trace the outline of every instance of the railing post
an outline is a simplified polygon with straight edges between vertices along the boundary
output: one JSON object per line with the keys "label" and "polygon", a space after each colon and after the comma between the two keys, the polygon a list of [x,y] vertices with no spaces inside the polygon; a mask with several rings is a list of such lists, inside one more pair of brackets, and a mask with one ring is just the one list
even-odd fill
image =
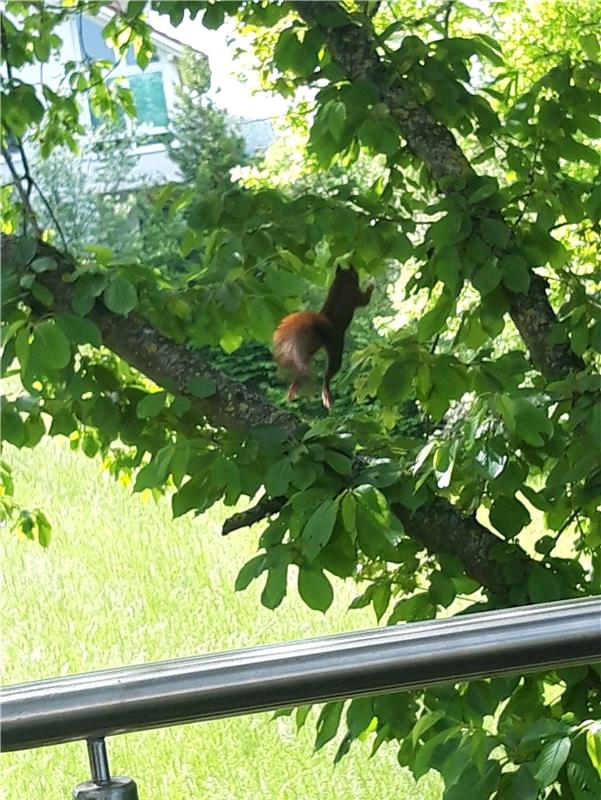
{"label": "railing post", "polygon": [[92,780],[80,784],[73,789],[73,800],[138,800],[137,786],[134,781],[128,777],[118,776],[111,778],[110,774],[106,744],[104,738],[95,738],[87,741]]}

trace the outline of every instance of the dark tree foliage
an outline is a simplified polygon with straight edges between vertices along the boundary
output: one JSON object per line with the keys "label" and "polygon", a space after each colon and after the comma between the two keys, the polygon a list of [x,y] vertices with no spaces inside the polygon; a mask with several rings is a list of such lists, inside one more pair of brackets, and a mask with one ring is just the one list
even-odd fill
{"label": "dark tree foliage", "polygon": [[[168,493],[176,516],[247,498],[250,508],[225,520],[224,533],[257,537],[258,554],[241,567],[235,589],[263,580],[262,604],[272,609],[281,605],[293,580],[307,606],[325,612],[333,600],[332,576],[356,581],[361,588],[354,607],[370,606],[388,624],[600,593],[601,281],[597,257],[601,211],[598,152],[600,67],[595,5],[587,2],[492,3],[487,12],[461,2],[158,2],[151,5],[177,24],[187,9],[214,30],[230,16],[256,31],[255,49],[264,81],[288,98],[311,86],[313,102],[295,109],[307,126],[306,167],[315,174],[336,167],[320,190],[280,191],[260,182],[195,191],[168,186],[156,201],[165,214],[186,213],[187,228],[180,247],[187,271],[175,275],[117,258],[106,246],[75,258],[58,239],[49,244],[31,205],[36,175],[14,167],[25,141],[35,141],[45,156],[80,133],[79,111],[82,95],[111,113],[134,113],[127,93],[111,86],[103,64],[67,64],[62,92],[21,80],[19,68],[48,61],[60,46],[56,25],[79,8],[7,1],[2,19],[3,59],[2,148],[14,182],[4,189],[3,370],[20,382],[2,401],[3,436],[16,447],[34,447],[44,435],[69,435],[88,456],[111,453],[114,472],[134,475],[134,489]],[[398,741],[398,760],[418,777],[432,767],[443,775],[446,798],[590,798],[599,796],[601,768],[598,665],[509,679],[488,679],[396,696],[324,705],[317,720],[317,748],[344,729],[337,760],[361,737],[372,736],[374,753],[384,741]],[[374,279],[381,295],[401,289],[411,312],[395,316],[360,348],[345,371],[354,402],[318,417],[311,402],[292,407],[276,401],[268,366],[253,387],[243,383],[253,348],[268,345],[277,321],[309,296],[322,296],[337,264],[347,263]],[[142,2],[130,2],[103,29],[122,55],[132,46],[143,68],[151,51]],[[18,507],[5,465],[3,507],[27,535],[47,545],[48,520]],[[362,159],[380,165],[373,184],[330,180]],[[220,348],[228,368],[202,347]],[[367,316],[353,330],[360,344]],[[416,423],[405,426],[408,408]]]}

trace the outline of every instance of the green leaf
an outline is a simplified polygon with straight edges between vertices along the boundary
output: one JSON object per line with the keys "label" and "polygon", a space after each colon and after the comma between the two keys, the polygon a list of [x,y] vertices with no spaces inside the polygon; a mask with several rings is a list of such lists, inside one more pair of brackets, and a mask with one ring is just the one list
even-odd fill
{"label": "green leaf", "polygon": [[456,590],[451,578],[440,571],[434,571],[430,578],[430,585],[428,593],[433,602],[446,608],[451,605],[456,596]]}
{"label": "green leaf", "polygon": [[202,375],[196,375],[187,382],[187,387],[192,395],[201,399],[214,395],[216,392],[216,385],[213,380]]}
{"label": "green leaf", "polygon": [[555,781],[560,770],[566,761],[570,751],[571,745],[570,739],[566,736],[549,742],[544,746],[535,763],[535,780],[541,788],[545,788]]}
{"label": "green leaf", "polygon": [[334,764],[339,763],[345,755],[349,752],[353,739],[349,732],[342,738],[337,751],[334,758]]}
{"label": "green leaf", "polygon": [[271,496],[279,496],[285,493],[289,485],[293,475],[293,470],[289,457],[285,457],[273,463],[266,473],[264,481],[265,486]]}
{"label": "green leaf", "polygon": [[598,39],[593,33],[579,35],[579,40],[583,50],[589,59],[594,61],[598,59],[600,49]]}
{"label": "green leaf", "polygon": [[35,518],[37,530],[37,537],[39,542],[42,547],[48,547],[51,535],[51,526],[49,521],[43,512],[39,510],[35,512]]}
{"label": "green leaf", "polygon": [[435,261],[435,270],[437,278],[445,284],[453,295],[457,295],[462,284],[462,266],[460,257],[457,248],[451,247],[437,253]]}
{"label": "green leaf", "polygon": [[591,192],[590,197],[587,199],[586,204],[587,212],[594,222],[598,222],[601,218],[601,186],[597,185]]}
{"label": "green leaf", "polygon": [[370,697],[365,697],[352,700],[347,710],[346,717],[346,721],[349,732],[353,738],[357,738],[361,733],[367,729],[371,722],[373,717],[373,699]]}
{"label": "green leaf", "polygon": [[85,252],[91,253],[100,264],[108,265],[115,256],[114,252],[109,246],[98,244],[89,244],[84,247]]}
{"label": "green leaf", "polygon": [[512,460],[508,460],[505,464],[501,472],[493,475],[494,479],[490,487],[495,493],[507,495],[513,495],[517,490],[522,488],[523,483],[527,476],[527,470],[522,463]]}
{"label": "green leaf", "polygon": [[498,496],[492,504],[490,511],[490,522],[495,528],[507,538],[511,538],[518,534],[523,528],[531,522],[530,514],[524,505],[514,497]]}
{"label": "green leaf", "polygon": [[71,361],[71,347],[69,341],[53,319],[39,323],[33,329],[33,340],[30,347],[29,363],[33,370],[40,369],[43,373],[44,369],[62,369]]}
{"label": "green leaf", "polygon": [[439,331],[455,306],[454,298],[448,292],[443,292],[432,309],[420,318],[417,325],[417,334],[420,342],[426,341]]}
{"label": "green leaf", "polygon": [[227,330],[220,339],[219,344],[222,349],[227,353],[233,353],[241,346],[243,339],[241,335],[232,330]]}
{"label": "green leaf", "polygon": [[243,565],[239,572],[235,582],[235,591],[243,591],[249,586],[252,581],[259,577],[266,567],[266,558],[264,554],[259,554],[251,559]]}
{"label": "green leaf", "polygon": [[482,185],[468,197],[468,205],[474,205],[491,196],[498,191],[498,181],[494,178],[486,178],[482,179]]}
{"label": "green leaf", "polygon": [[331,101],[321,108],[324,118],[324,124],[328,129],[336,141],[340,143],[346,124],[346,107],[341,101]]}
{"label": "green leaf", "polygon": [[399,134],[397,128],[390,120],[368,117],[362,124],[358,131],[358,136],[362,144],[375,152],[380,152],[390,156],[396,153],[399,147]]}
{"label": "green leaf", "polygon": [[47,307],[53,306],[54,301],[54,295],[48,288],[38,281],[34,281],[30,287],[31,294],[36,301]]}
{"label": "green leaf", "polygon": [[51,436],[60,435],[69,436],[73,431],[77,430],[77,421],[73,414],[64,408],[53,414],[51,427],[49,432]]}
{"label": "green leaf", "polygon": [[378,396],[384,405],[389,406],[395,406],[409,395],[412,385],[412,381],[415,374],[415,366],[402,362],[395,362],[386,369],[378,390]]}
{"label": "green leaf", "polygon": [[438,250],[442,249],[454,244],[462,238],[461,232],[464,216],[458,211],[454,210],[448,212],[445,216],[433,223],[428,231],[429,237]]}
{"label": "green leaf", "polygon": [[543,435],[550,436],[553,429],[552,422],[548,419],[546,409],[535,405],[525,400],[519,400],[515,405],[516,432],[526,442],[534,446],[542,446],[544,443]]}
{"label": "green leaf", "polygon": [[316,751],[320,749],[335,737],[339,726],[344,705],[343,701],[329,702],[322,709],[316,724],[317,733],[314,747]]}
{"label": "green leaf", "polygon": [[342,27],[349,24],[351,19],[347,11],[341,6],[335,4],[331,6],[320,3],[316,10],[316,20],[318,24],[331,30]]}
{"label": "green leaf", "polygon": [[416,722],[411,732],[411,737],[414,747],[422,735],[440,720],[445,717],[445,711],[441,709],[423,714]]}
{"label": "green leaf", "polygon": [[554,601],[562,599],[563,594],[561,584],[551,570],[547,569],[541,564],[536,563],[530,568],[527,587],[528,591],[528,596],[532,603],[537,603]]}
{"label": "green leaf", "polygon": [[106,274],[95,274],[84,274],[75,282],[71,306],[76,313],[84,317],[93,307],[96,299],[106,287],[107,279]]}
{"label": "green leaf", "polygon": [[555,736],[565,730],[565,724],[557,720],[546,718],[540,718],[527,728],[520,738],[520,744],[538,741]]}
{"label": "green leaf", "polygon": [[296,27],[289,27],[281,33],[275,46],[273,54],[273,59],[279,70],[290,71],[302,77],[311,74],[317,65],[317,47],[311,46],[308,33],[302,43],[298,37]]}
{"label": "green leaf", "polygon": [[570,161],[577,162],[583,161],[590,164],[594,167],[598,167],[600,162],[599,152],[591,147],[570,137],[565,137],[561,142],[561,149],[560,153],[562,157]]}
{"label": "green leaf", "polygon": [[13,254],[13,260],[17,265],[22,266],[29,264],[37,252],[38,244],[37,238],[26,236],[25,237],[21,237],[17,240]]}
{"label": "green leaf", "polygon": [[225,16],[225,10],[221,2],[214,2],[208,5],[203,15],[202,22],[204,27],[210,30],[216,30],[223,24]]}
{"label": "green leaf", "polygon": [[494,38],[484,34],[475,34],[471,40],[480,55],[487,59],[495,66],[502,67],[504,63],[501,57],[501,49],[499,44]]}
{"label": "green leaf", "polygon": [[580,321],[569,333],[569,337],[571,349],[579,356],[581,356],[587,348],[589,343],[589,332],[587,322],[587,318],[583,317]]}
{"label": "green leaf", "polygon": [[283,269],[272,269],[265,275],[265,283],[270,290],[275,294],[282,297],[294,297],[306,290],[306,283],[301,277]]}
{"label": "green leaf", "polygon": [[351,474],[352,466],[351,459],[347,456],[336,451],[328,450],[325,455],[325,461],[334,471],[341,475],[347,476]]}
{"label": "green leaf", "polygon": [[342,497],[342,503],[341,507],[343,524],[347,532],[352,533],[356,530],[356,509],[357,505],[356,500],[351,490],[347,490]]}
{"label": "green leaf", "polygon": [[167,393],[163,391],[160,391],[148,394],[143,399],[139,401],[136,407],[136,413],[138,418],[143,419],[156,417],[162,410],[165,404],[167,397]]}
{"label": "green leaf", "polygon": [[297,732],[301,730],[305,723],[310,712],[313,706],[309,704],[297,707],[296,712],[296,728]]}
{"label": "green leaf", "polygon": [[537,800],[540,796],[539,789],[532,773],[532,763],[525,763],[520,766],[518,770],[510,774],[504,772],[504,777],[503,788],[507,790],[502,795],[499,795],[499,800],[512,800],[515,798],[521,800]]}
{"label": "green leaf", "polygon": [[491,258],[491,249],[478,234],[474,233],[470,237],[465,246],[464,257],[464,263],[467,264],[476,265],[483,264]]}
{"label": "green leaf", "polygon": [[481,295],[487,295],[497,287],[501,280],[502,274],[501,270],[498,266],[495,259],[491,259],[486,262],[476,269],[472,277],[472,282],[475,288],[479,291]]}
{"label": "green leaf", "polygon": [[102,343],[102,339],[100,331],[97,325],[90,320],[70,313],[64,313],[56,316],[56,321],[60,328],[70,341],[76,344],[84,344],[88,343],[96,347],[100,347]]}
{"label": "green leaf", "polygon": [[33,447],[37,445],[45,434],[46,430],[44,423],[41,417],[32,414],[26,419],[24,424],[25,430],[25,445],[28,447]]}
{"label": "green leaf", "polygon": [[288,563],[283,564],[278,564],[269,568],[266,582],[261,597],[261,601],[262,605],[269,609],[274,609],[280,605],[286,594],[287,586],[287,575]]}
{"label": "green leaf", "polygon": [[44,107],[37,96],[34,87],[21,81],[16,87],[3,92],[2,103],[2,124],[9,129],[15,137],[20,138],[24,135],[29,126],[40,122],[44,115]]}
{"label": "green leaf", "polygon": [[338,512],[339,501],[328,499],[322,503],[310,517],[305,526],[302,535],[302,548],[309,561],[313,561],[326,544],[327,544],[331,537]]}
{"label": "green leaf", "polygon": [[141,469],[136,478],[134,488],[134,492],[139,492],[145,489],[153,488],[164,483],[169,473],[170,462],[175,450],[174,445],[168,445],[157,452],[150,462]]}
{"label": "green leaf", "polygon": [[412,772],[415,778],[417,779],[427,772],[432,766],[432,760],[437,749],[444,743],[452,738],[456,738],[461,730],[460,726],[453,726],[436,734],[426,741],[418,750],[412,766]]}
{"label": "green leaf", "polygon": [[261,298],[256,298],[249,304],[249,314],[252,328],[259,340],[266,343],[270,342],[275,325],[273,316],[267,304]]}
{"label": "green leaf", "polygon": [[482,237],[489,245],[504,248],[508,245],[511,237],[511,230],[504,222],[495,219],[487,218],[480,221],[480,230]]}
{"label": "green leaf", "polygon": [[427,619],[433,619],[436,615],[436,606],[432,601],[427,593],[419,593],[411,597],[405,598],[396,603],[388,619],[387,624],[393,624],[403,620],[409,622]]}
{"label": "green leaf", "polygon": [[24,423],[20,415],[12,405],[8,406],[3,404],[2,411],[0,417],[0,424],[3,440],[17,447],[22,447],[25,443],[25,436],[26,436]]}
{"label": "green leaf", "polygon": [[92,433],[88,433],[83,436],[82,442],[82,451],[88,458],[92,458],[96,456],[100,448],[100,444],[96,436]]}
{"label": "green leaf", "polygon": [[104,303],[110,311],[122,315],[127,316],[132,309],[138,304],[138,297],[136,288],[128,279],[121,275],[117,275],[108,285],[103,294]]}
{"label": "green leaf", "polygon": [[322,572],[310,570],[300,567],[298,577],[298,590],[301,597],[307,606],[314,610],[318,610],[324,612],[329,608],[333,600],[333,591],[330,582]]}
{"label": "green leaf", "polygon": [[530,285],[530,272],[526,261],[519,256],[510,254],[503,257],[501,261],[502,278],[504,285],[513,292],[518,293],[526,293]]}
{"label": "green leaf", "polygon": [[378,622],[381,620],[389,605],[391,597],[391,587],[389,582],[382,582],[374,585],[374,589],[372,595],[372,605]]}
{"label": "green leaf", "polygon": [[592,764],[601,779],[601,732],[589,730],[586,733],[586,747],[587,753]]}
{"label": "green leaf", "polygon": [[318,466],[313,464],[309,461],[305,460],[290,465],[293,473],[289,477],[289,481],[298,489],[303,491],[309,488],[316,480],[320,465]]}
{"label": "green leaf", "polygon": [[181,417],[188,413],[192,406],[191,402],[187,396],[181,395],[177,395],[174,399],[171,405],[170,409],[176,416]]}
{"label": "green leaf", "polygon": [[583,765],[573,759],[568,762],[566,771],[569,785],[575,800],[590,800],[594,797],[599,785],[597,777],[588,769],[588,765]]}
{"label": "green leaf", "polygon": [[465,392],[469,391],[471,387],[469,374],[465,366],[455,359],[447,356],[440,356],[434,363],[431,373],[431,378],[434,385],[444,391],[447,398],[454,399],[460,399]]}
{"label": "green leaf", "polygon": [[101,396],[97,401],[92,409],[91,416],[92,423],[98,428],[101,437],[107,441],[114,439],[117,433],[120,419],[120,412],[118,407],[109,397]]}
{"label": "green leaf", "polygon": [[49,271],[55,271],[57,268],[57,263],[55,259],[49,256],[45,256],[35,259],[31,264],[31,269],[37,273],[41,273]]}

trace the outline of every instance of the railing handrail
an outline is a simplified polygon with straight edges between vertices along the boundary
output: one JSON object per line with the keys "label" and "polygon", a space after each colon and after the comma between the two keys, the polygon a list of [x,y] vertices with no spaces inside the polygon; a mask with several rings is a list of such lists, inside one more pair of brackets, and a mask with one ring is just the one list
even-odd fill
{"label": "railing handrail", "polygon": [[601,596],[501,610],[245,649],[100,671],[14,685],[4,688],[0,696],[2,704],[1,747],[5,752],[67,742],[327,700],[422,687],[448,682],[594,662],[601,658]]}

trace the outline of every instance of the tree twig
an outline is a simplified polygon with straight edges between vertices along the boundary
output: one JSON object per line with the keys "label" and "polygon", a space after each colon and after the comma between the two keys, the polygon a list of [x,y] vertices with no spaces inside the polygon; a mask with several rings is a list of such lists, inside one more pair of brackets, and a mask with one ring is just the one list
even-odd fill
{"label": "tree twig", "polygon": [[447,39],[449,35],[449,25],[451,13],[454,5],[455,0],[449,0],[446,4],[444,17],[443,21],[444,31],[444,35]]}
{"label": "tree twig", "polygon": [[235,513],[223,522],[222,529],[222,535],[226,535],[239,529],[249,527],[264,518],[280,511],[287,501],[286,497],[269,498],[264,494],[256,504],[242,512]]}
{"label": "tree twig", "polygon": [[35,233],[39,237],[41,234],[41,230],[37,221],[36,216],[31,205],[28,193],[22,183],[23,177],[19,175],[14,164],[12,157],[7,148],[2,147],[1,150],[4,160],[13,178],[12,184],[15,188],[20,198],[23,205],[25,218],[29,221]]}

